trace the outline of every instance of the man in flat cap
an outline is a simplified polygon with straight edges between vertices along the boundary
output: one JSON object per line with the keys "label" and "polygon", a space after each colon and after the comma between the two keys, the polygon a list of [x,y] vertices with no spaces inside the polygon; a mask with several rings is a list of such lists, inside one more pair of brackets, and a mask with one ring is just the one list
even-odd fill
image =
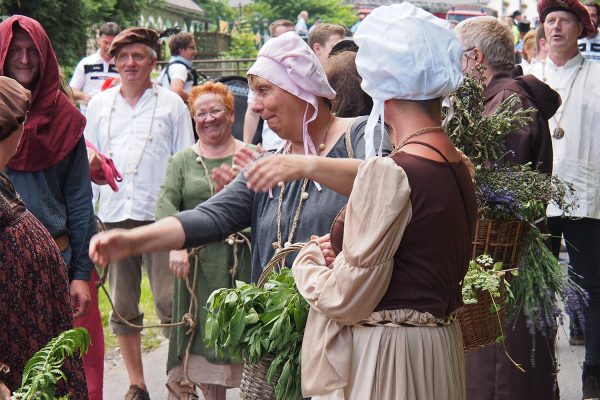
{"label": "man in flat cap", "polygon": [[[190,116],[183,101],[176,93],[152,83],[151,73],[156,64],[157,56],[155,49],[159,36],[154,30],[136,27],[124,30],[113,40],[109,53],[113,56],[122,82],[119,86],[100,92],[90,101],[87,112],[88,119],[84,134],[99,151],[111,157],[123,176],[118,193],[105,186],[100,187],[98,216],[110,228],[133,228],[151,223],[154,219],[156,203],[170,156],[194,143]],[[142,257],[131,257],[119,262],[111,263],[108,274],[111,294],[116,310],[130,323],[141,326],[143,315],[139,308]],[[143,372],[140,329],[130,327],[120,320],[114,311],[110,319],[110,327],[117,336],[130,381],[130,387],[125,400],[142,400],[149,399]],[[162,253],[144,255],[158,316],[163,323],[170,322],[173,287],[167,257]]]}
{"label": "man in flat cap", "polygon": [[[585,6],[577,0],[539,0],[538,12],[544,27],[549,49],[548,58],[530,68],[530,73],[544,81],[561,95],[562,105],[549,123],[553,147],[553,173],[563,180],[573,184],[579,207],[573,212],[572,219],[564,216],[562,210],[550,204],[547,211],[549,226],[554,237],[560,237],[560,231],[564,235],[575,280],[586,290],[589,296],[589,304],[584,310],[584,320],[585,359],[583,369],[583,399],[600,398],[600,205],[599,197],[600,177],[600,141],[598,137],[598,123],[600,119],[600,64],[587,60],[580,54],[577,39],[595,34],[596,29]],[[557,255],[559,246],[553,246]]]}

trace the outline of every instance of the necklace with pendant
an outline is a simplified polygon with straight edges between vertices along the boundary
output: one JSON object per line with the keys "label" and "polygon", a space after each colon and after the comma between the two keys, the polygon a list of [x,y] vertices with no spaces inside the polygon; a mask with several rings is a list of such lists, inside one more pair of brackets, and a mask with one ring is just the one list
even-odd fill
{"label": "necklace with pendant", "polygon": [[[565,134],[565,130],[561,127],[561,123],[565,113],[567,103],[571,96],[571,92],[579,73],[582,69],[585,58],[583,58],[578,66],[573,78],[570,83],[568,91],[564,101],[561,106],[562,108],[561,115],[558,121],[556,119],[555,114],[552,118],[556,125],[556,126],[552,133],[552,138],[559,140],[563,138]],[[546,59],[544,59],[542,69],[542,78],[545,83],[547,79],[545,71],[546,69]]]}
{"label": "necklace with pendant", "polygon": [[[278,185],[280,189],[277,212],[277,241],[272,244],[273,248],[277,251],[283,248],[289,247],[292,243],[298,226],[303,204],[309,197],[309,193],[307,191],[309,180],[305,178],[302,182],[298,202],[292,221],[287,240],[285,243],[283,242],[282,227],[283,205],[283,201],[286,187],[284,182],[280,182]],[[335,115],[332,114],[320,145],[318,147],[317,154],[319,157],[326,147],[325,144],[330,127],[335,119]],[[283,267],[285,263],[285,257],[280,264]],[[289,151],[290,146],[285,146],[286,152]]]}

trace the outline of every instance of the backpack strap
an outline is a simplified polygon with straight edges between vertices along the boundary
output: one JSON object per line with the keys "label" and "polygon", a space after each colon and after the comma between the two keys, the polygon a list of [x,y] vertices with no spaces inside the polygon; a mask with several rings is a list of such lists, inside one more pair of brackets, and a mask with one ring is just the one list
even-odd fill
{"label": "backpack strap", "polygon": [[169,62],[166,67],[165,70],[165,74],[167,77],[170,86],[171,82],[171,78],[169,72],[169,67],[175,64],[180,64],[185,66],[188,72],[188,75],[186,81],[192,81],[193,83],[193,87],[197,85],[199,80],[197,71],[182,61],[180,60],[174,60],[176,61]]}

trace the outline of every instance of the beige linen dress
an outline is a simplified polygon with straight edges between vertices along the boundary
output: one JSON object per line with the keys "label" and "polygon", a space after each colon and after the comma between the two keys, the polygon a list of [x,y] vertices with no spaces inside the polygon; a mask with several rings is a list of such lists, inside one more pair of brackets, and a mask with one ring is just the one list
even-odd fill
{"label": "beige linen dress", "polygon": [[[439,319],[431,314],[408,309],[373,312],[388,289],[394,265],[394,255],[412,215],[410,197],[411,189],[405,171],[389,158],[372,158],[360,167],[346,210],[343,249],[336,259],[332,269],[327,268],[318,244],[312,241],[300,252],[293,266],[293,272],[299,290],[311,306],[304,336],[302,354],[302,394],[316,399],[375,400],[420,400],[435,399],[460,400],[465,398],[464,360],[460,330],[457,321]],[[365,322],[376,324],[382,321],[388,321],[381,326],[361,326]],[[401,326],[403,322],[414,326]]]}

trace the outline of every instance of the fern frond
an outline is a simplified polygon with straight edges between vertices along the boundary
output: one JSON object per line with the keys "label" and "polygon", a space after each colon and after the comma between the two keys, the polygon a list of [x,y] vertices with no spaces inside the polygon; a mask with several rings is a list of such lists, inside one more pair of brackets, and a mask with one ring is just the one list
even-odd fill
{"label": "fern frond", "polygon": [[[33,355],[26,364],[22,376],[22,382],[21,386],[14,394],[15,400],[54,400],[56,384],[62,379],[66,380],[66,376],[60,369],[67,357],[72,357],[77,351],[81,357],[87,352],[90,342],[90,337],[87,331],[83,328],[75,328],[62,333]],[[69,397],[63,397],[64,400]]]}

